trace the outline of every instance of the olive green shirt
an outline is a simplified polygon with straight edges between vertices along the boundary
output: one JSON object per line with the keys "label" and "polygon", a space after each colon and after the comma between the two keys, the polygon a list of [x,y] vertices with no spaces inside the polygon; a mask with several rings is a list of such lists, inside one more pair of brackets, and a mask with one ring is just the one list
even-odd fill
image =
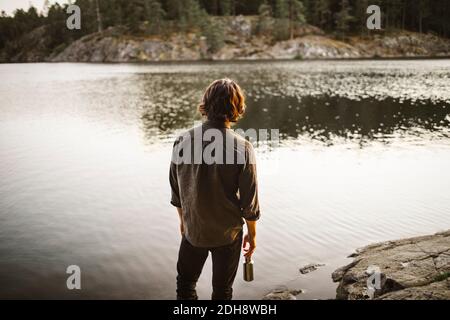
{"label": "olive green shirt", "polygon": [[[241,231],[245,220],[256,221],[260,216],[255,158],[252,144],[221,123],[207,121],[200,126],[192,129],[181,136],[175,141],[173,154],[170,168],[171,204],[182,209],[186,239],[193,245],[199,247],[218,247],[232,243]],[[223,153],[222,161],[204,161],[204,155],[200,155],[201,161],[194,161],[196,150],[207,152],[208,148],[215,139],[202,139],[198,148],[185,149],[186,147],[193,146],[195,137],[198,137],[198,131],[202,134],[208,129],[214,129],[216,134],[219,130],[224,139],[222,146],[218,145],[212,155]],[[181,155],[192,161],[179,161]],[[225,140],[233,141],[232,145],[227,145]],[[231,163],[225,159],[234,159]]]}

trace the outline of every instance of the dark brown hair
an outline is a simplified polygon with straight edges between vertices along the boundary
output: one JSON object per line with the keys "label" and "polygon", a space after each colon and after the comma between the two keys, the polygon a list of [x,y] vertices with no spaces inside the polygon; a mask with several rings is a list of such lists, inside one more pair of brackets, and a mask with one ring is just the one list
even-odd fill
{"label": "dark brown hair", "polygon": [[200,113],[204,116],[207,116],[208,120],[215,121],[226,121],[235,122],[244,114],[246,106],[245,103],[245,98],[241,88],[235,81],[225,78],[226,79],[215,80],[206,90],[199,108]]}

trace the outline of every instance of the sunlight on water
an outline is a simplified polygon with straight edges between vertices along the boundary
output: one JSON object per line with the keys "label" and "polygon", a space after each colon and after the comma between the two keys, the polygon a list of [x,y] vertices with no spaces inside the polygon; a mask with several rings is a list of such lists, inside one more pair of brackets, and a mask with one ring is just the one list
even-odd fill
{"label": "sunlight on water", "polygon": [[[235,287],[235,298],[260,298],[278,284],[307,290],[300,298],[333,298],[336,290],[329,277],[332,271],[347,262],[346,258],[355,248],[377,241],[437,232],[450,227],[450,173],[447,166],[450,161],[450,60],[431,61],[393,61],[317,62],[154,64],[144,65],[48,64],[0,65],[0,180],[0,297],[53,298],[174,298],[177,252],[179,240],[176,211],[169,205],[168,167],[173,139],[177,134],[200,120],[196,108],[203,90],[213,79],[228,76],[239,81],[248,95],[248,113],[238,126],[242,128],[280,129],[282,141],[279,147],[268,152],[258,148],[262,215],[255,264],[256,281],[250,284],[244,282],[239,271]],[[78,264],[83,273],[82,292],[68,292],[65,286],[66,266]],[[198,286],[201,298],[209,298],[211,266],[209,262]],[[326,263],[326,267],[306,276],[300,276],[298,268],[312,262]]]}

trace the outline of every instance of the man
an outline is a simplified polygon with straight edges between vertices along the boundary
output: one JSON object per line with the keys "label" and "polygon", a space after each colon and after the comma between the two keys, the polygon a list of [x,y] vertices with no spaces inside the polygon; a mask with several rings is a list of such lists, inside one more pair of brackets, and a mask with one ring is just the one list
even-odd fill
{"label": "man", "polygon": [[[229,128],[245,113],[245,99],[241,89],[235,82],[229,79],[221,79],[213,82],[205,92],[199,110],[207,119],[202,125],[192,129],[178,138],[174,145],[174,149],[170,171],[170,182],[172,193],[171,204],[177,208],[180,220],[180,229],[182,236],[177,265],[177,300],[197,300],[196,284],[209,253],[211,251],[213,265],[212,300],[232,300],[232,288],[239,264],[242,241],[246,259],[251,258],[256,248],[256,221],[260,218],[254,150],[251,144]],[[243,238],[243,226],[245,220],[248,233]]]}

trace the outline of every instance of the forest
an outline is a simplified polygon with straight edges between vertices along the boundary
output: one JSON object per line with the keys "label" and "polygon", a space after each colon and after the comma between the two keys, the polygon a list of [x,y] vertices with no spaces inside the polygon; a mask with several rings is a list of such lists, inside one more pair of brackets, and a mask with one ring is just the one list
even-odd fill
{"label": "forest", "polygon": [[[298,25],[309,24],[320,28],[331,35],[344,36],[360,33],[366,31],[367,7],[373,4],[379,5],[382,11],[382,27],[383,31],[396,30],[406,30],[424,33],[431,33],[444,37],[450,37],[450,1],[445,0],[270,0],[76,0],[71,2],[81,7],[82,19],[82,27],[79,31],[66,29],[67,4],[51,4],[47,1],[43,8],[31,7],[27,10],[17,9],[11,17],[2,12],[0,16],[0,49],[13,52],[21,45],[17,42],[22,36],[39,27],[45,28],[45,33],[49,40],[47,44],[49,51],[64,46],[85,35],[104,30],[112,26],[121,26],[124,33],[133,34],[163,35],[169,32],[183,32],[193,30],[199,30],[207,37],[211,47],[220,42],[221,34],[221,26],[211,17],[218,16],[248,15],[259,16],[257,32],[271,34],[277,40],[283,40],[293,36],[293,28]],[[276,21],[269,27],[265,26],[267,21]]]}

